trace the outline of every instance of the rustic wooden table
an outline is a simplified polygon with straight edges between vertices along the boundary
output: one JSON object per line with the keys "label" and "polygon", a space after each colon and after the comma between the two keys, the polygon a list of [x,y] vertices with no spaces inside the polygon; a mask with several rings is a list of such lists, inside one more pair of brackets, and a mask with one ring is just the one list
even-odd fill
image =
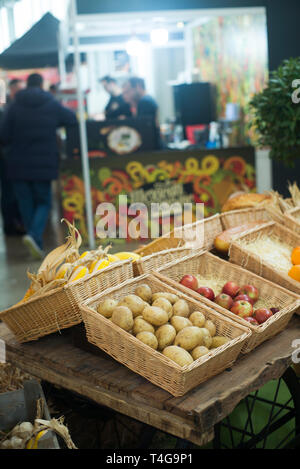
{"label": "rustic wooden table", "polygon": [[52,335],[35,342],[19,345],[4,324],[0,322],[0,338],[6,342],[7,360],[33,375],[39,378],[77,393],[90,399],[95,402],[180,438],[201,446],[214,439],[214,426],[230,414],[240,401],[251,392],[258,389],[270,380],[280,378],[292,362],[293,340],[300,339],[300,317],[294,317],[286,330],[245,356],[240,356],[233,367],[197,387],[182,397],[175,398],[165,391],[153,385],[145,379],[131,371],[104,353],[94,355],[72,345],[70,333]]}

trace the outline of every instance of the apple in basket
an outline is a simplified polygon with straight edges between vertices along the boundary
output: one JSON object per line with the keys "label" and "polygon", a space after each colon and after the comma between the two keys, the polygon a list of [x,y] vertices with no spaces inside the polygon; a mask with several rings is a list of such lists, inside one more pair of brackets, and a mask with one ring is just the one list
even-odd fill
{"label": "apple in basket", "polygon": [[214,301],[215,297],[215,295],[212,289],[208,287],[202,286],[203,287],[199,287],[196,291],[201,295],[212,301]]}
{"label": "apple in basket", "polygon": [[252,304],[253,304],[257,301],[259,296],[259,292],[257,288],[255,286],[251,285],[245,285],[240,288],[240,294],[244,294],[248,296],[251,300]]}
{"label": "apple in basket", "polygon": [[223,287],[222,292],[232,297],[233,299],[239,292],[240,288],[236,283],[232,282],[227,282]]}
{"label": "apple in basket", "polygon": [[184,286],[193,290],[197,290],[198,286],[198,282],[195,276],[191,275],[185,275],[181,278],[180,283],[180,284],[184,285]]}
{"label": "apple in basket", "polygon": [[261,324],[268,320],[269,318],[273,316],[273,314],[269,309],[265,308],[261,308],[256,310],[255,310],[253,314],[254,318],[256,319],[259,324]]}
{"label": "apple in basket", "polygon": [[251,299],[248,295],[242,294],[238,294],[234,299],[234,301],[237,301],[242,300],[247,301],[251,303],[253,306],[253,303]]}
{"label": "apple in basket", "polygon": [[259,324],[255,318],[250,316],[248,317],[247,317],[242,318],[248,322],[253,325],[258,326]]}
{"label": "apple in basket", "polygon": [[239,316],[243,318],[246,317],[252,316],[253,314],[253,307],[251,303],[247,301],[241,300],[237,301],[234,301],[234,302],[230,310],[230,311]]}
{"label": "apple in basket", "polygon": [[215,303],[224,308],[230,310],[233,304],[233,300],[230,295],[223,293],[222,293],[218,295],[217,296],[215,299]]}

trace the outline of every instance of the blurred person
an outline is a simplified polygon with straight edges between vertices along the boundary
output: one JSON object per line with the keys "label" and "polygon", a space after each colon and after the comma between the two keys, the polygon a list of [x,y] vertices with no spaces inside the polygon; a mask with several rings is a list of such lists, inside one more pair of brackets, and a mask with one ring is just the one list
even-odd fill
{"label": "blurred person", "polygon": [[7,105],[9,105],[14,100],[17,93],[24,88],[24,83],[21,79],[15,78],[11,80],[10,81],[8,86],[9,90],[9,93],[8,93],[6,101]]}
{"label": "blurred person", "polygon": [[110,96],[110,98],[106,106],[104,111],[106,119],[111,119],[131,117],[131,112],[129,104],[124,101],[122,94],[122,90],[117,83],[115,79],[107,75],[103,77],[100,81],[102,85],[105,90]]}
{"label": "blurred person", "polygon": [[155,100],[151,96],[147,94],[145,86],[145,82],[143,78],[135,77],[130,77],[123,87],[123,97],[126,102],[130,105],[134,116],[138,118],[143,116],[152,117],[158,128],[158,106]]}
{"label": "blurred person", "polygon": [[49,94],[50,92],[53,96],[54,97],[56,98],[58,90],[58,85],[56,84],[51,84],[49,87]]}
{"label": "blurred person", "polygon": [[35,73],[28,76],[26,89],[19,91],[16,96],[15,100],[8,109],[0,129],[0,141],[8,146],[7,157],[7,177],[11,180],[27,234],[23,237],[23,241],[33,257],[41,259],[43,255],[43,235],[51,207],[51,181],[57,178],[59,161],[57,149],[56,132],[57,127],[76,124],[76,118],[73,112],[63,107],[50,93],[43,90],[43,79],[41,75]]}
{"label": "blurred person", "polygon": [[[0,205],[3,224],[3,230],[6,236],[17,236],[22,235],[25,233],[17,202],[11,182],[7,179],[6,158],[5,150],[3,146],[0,150],[0,175],[1,197],[1,201]],[[24,83],[22,80],[15,78],[10,81],[8,85],[9,92],[6,97],[6,104],[0,111],[0,126],[4,116],[5,112],[14,100],[17,93],[24,88]]]}

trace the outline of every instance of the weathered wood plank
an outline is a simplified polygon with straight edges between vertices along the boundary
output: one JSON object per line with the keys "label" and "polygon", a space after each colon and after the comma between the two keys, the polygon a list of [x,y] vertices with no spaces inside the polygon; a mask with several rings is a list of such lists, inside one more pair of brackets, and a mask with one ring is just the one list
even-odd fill
{"label": "weathered wood plank", "polygon": [[174,416],[169,412],[158,409],[146,404],[140,404],[135,400],[127,398],[125,400],[120,394],[113,391],[98,387],[91,386],[90,382],[78,377],[72,377],[61,374],[57,371],[47,370],[38,361],[34,363],[28,361],[27,357],[21,357],[13,350],[8,349],[8,359],[19,366],[24,370],[42,379],[47,380],[56,385],[70,390],[86,397],[97,403],[108,407],[114,410],[175,436],[189,441],[200,446],[205,444],[212,440],[214,436],[213,429],[209,429],[205,432],[200,432],[196,426],[175,415]]}
{"label": "weathered wood plank", "polygon": [[[91,398],[100,404],[105,405],[161,429],[168,427],[167,421],[171,422],[167,431],[183,438],[190,432],[190,441],[199,441],[200,435],[212,435],[213,426],[230,413],[242,398],[262,386],[271,379],[279,378],[291,363],[292,341],[300,336],[300,317],[295,317],[290,323],[287,329],[247,355],[239,358],[230,371],[226,371],[202,384],[182,397],[175,398],[165,391],[155,386],[140,376],[134,373],[104,353],[97,357],[72,345],[67,334],[45,337],[37,342],[18,344],[4,324],[0,324],[0,335],[7,343],[7,358],[25,370],[39,377]],[[184,428],[179,430],[180,424]],[[154,414],[151,418],[148,413]]]}
{"label": "weathered wood plank", "polygon": [[221,374],[202,384],[183,397],[170,399],[165,402],[166,409],[179,416],[185,416],[185,419],[189,415],[200,428],[207,428],[215,424],[231,413],[231,412],[241,400],[251,392],[258,389],[270,380],[279,378],[289,366],[291,363],[291,355],[293,351],[292,344],[293,340],[300,337],[300,320],[296,316],[290,323],[288,328],[279,334],[263,344],[249,354],[240,357],[230,370],[232,371],[225,371]]}

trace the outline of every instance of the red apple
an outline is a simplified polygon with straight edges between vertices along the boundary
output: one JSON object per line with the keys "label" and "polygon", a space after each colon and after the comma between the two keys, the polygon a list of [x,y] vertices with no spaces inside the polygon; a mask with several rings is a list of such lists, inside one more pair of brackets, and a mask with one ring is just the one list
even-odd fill
{"label": "red apple", "polygon": [[224,308],[229,310],[231,307],[233,303],[232,297],[224,293],[222,293],[218,295],[217,296],[215,299],[215,303]]}
{"label": "red apple", "polygon": [[261,324],[268,320],[271,316],[272,317],[273,314],[269,309],[265,308],[261,308],[254,311],[253,316],[257,321],[260,325]]}
{"label": "red apple", "polygon": [[180,284],[184,285],[184,286],[193,290],[197,290],[198,286],[198,282],[195,276],[191,275],[184,275],[180,281]]}
{"label": "red apple", "polygon": [[251,299],[248,295],[242,294],[238,294],[234,299],[234,301],[238,301],[240,300],[247,301],[251,303],[253,306],[253,303]]}
{"label": "red apple", "polygon": [[253,315],[253,307],[251,303],[247,301],[241,300],[237,301],[234,301],[234,302],[230,310],[232,312],[237,315],[241,317],[248,317]]}
{"label": "red apple", "polygon": [[277,307],[272,307],[274,308],[270,308],[270,311],[273,313],[271,314],[275,314],[281,310]]}
{"label": "red apple", "polygon": [[257,288],[255,286],[251,285],[243,285],[240,290],[240,294],[244,294],[248,296],[251,300],[252,304],[253,304],[257,301],[259,296],[259,292]]}
{"label": "red apple", "polygon": [[259,324],[255,318],[250,316],[248,317],[247,317],[242,318],[248,322],[253,325],[258,326]]}
{"label": "red apple", "polygon": [[240,288],[236,283],[232,282],[227,282],[223,287],[222,292],[232,297],[233,299],[239,292]]}
{"label": "red apple", "polygon": [[214,301],[215,297],[215,295],[212,289],[211,288],[202,286],[196,290],[197,292],[198,293],[203,296],[212,301]]}

